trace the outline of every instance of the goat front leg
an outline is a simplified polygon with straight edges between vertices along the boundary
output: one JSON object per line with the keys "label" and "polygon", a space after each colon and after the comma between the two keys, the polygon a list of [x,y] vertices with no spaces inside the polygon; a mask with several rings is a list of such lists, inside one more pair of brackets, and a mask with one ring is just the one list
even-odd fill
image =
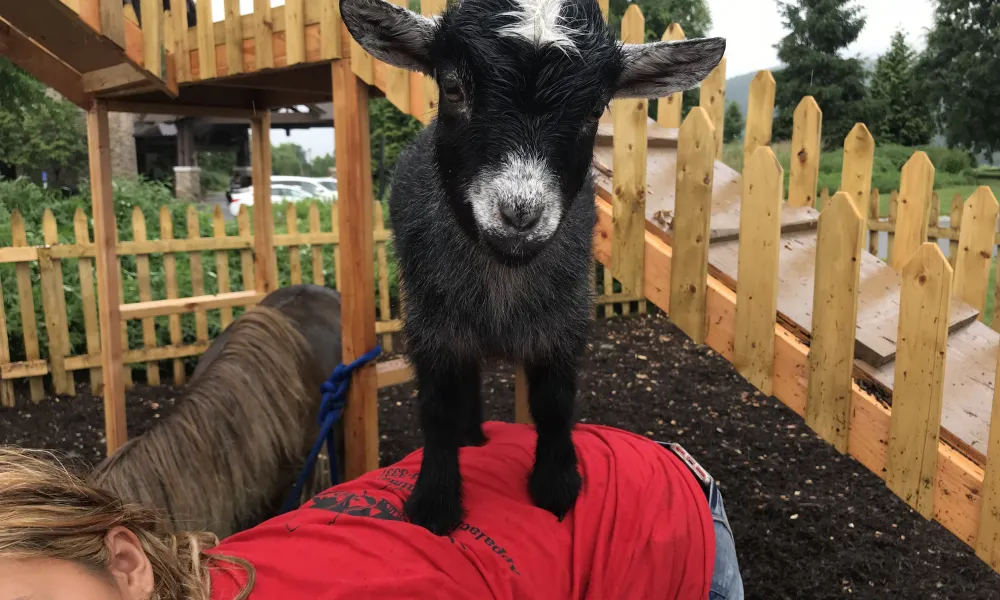
{"label": "goat front leg", "polygon": [[525,364],[529,387],[529,407],[537,432],[537,442],[534,468],[529,477],[529,492],[536,506],[549,511],[561,521],[576,502],[581,486],[581,479],[577,467],[577,458],[571,437],[576,389],[576,375],[575,360]]}
{"label": "goat front leg", "polygon": [[480,372],[480,364],[467,366],[468,378],[464,380],[465,388],[462,392],[463,414],[463,421],[462,425],[463,431],[462,446],[482,446],[487,442],[487,438],[483,431],[482,426],[483,421],[482,412]]}
{"label": "goat front leg", "polygon": [[420,415],[425,441],[421,467],[413,492],[405,505],[405,512],[412,522],[427,529],[437,535],[446,535],[458,527],[463,517],[461,478],[459,467],[459,447],[464,436],[464,420],[469,392],[478,382],[478,367],[461,366],[451,363],[414,359],[419,389],[418,396]]}

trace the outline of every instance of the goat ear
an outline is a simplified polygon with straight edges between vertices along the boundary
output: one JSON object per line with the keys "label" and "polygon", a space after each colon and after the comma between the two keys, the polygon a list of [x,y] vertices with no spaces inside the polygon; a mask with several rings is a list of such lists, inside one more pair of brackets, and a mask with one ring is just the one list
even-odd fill
{"label": "goat ear", "polygon": [[693,40],[657,42],[642,44],[626,44],[622,45],[623,69],[617,81],[614,96],[618,98],[660,98],[695,87],[717,66],[725,52],[726,42],[724,38],[701,38]]}
{"label": "goat ear", "polygon": [[430,48],[437,25],[435,20],[417,14],[383,0],[340,0],[341,17],[350,33],[360,46],[379,60],[400,68],[431,74],[433,70],[430,58]]}

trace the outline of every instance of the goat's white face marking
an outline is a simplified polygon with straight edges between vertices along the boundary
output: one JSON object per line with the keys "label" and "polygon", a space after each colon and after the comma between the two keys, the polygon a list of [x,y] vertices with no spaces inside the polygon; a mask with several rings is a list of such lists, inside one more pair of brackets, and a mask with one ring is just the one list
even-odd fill
{"label": "goat's white face marking", "polygon": [[[519,237],[528,243],[538,243],[546,241],[558,228],[563,212],[558,181],[543,159],[520,151],[515,151],[507,156],[499,167],[482,173],[472,184],[468,199],[472,207],[474,217],[479,228],[488,235],[503,238]],[[511,234],[509,225],[504,222],[503,209],[522,214],[541,211],[536,224],[522,234]]]}
{"label": "goat's white face marking", "polygon": [[573,39],[574,32],[572,28],[567,26],[566,20],[561,14],[563,7],[563,0],[514,0],[517,7],[514,11],[503,14],[514,17],[516,21],[512,24],[502,28],[498,32],[501,37],[521,37],[538,47],[549,45],[559,48],[566,52],[572,52],[577,50],[576,45]]}

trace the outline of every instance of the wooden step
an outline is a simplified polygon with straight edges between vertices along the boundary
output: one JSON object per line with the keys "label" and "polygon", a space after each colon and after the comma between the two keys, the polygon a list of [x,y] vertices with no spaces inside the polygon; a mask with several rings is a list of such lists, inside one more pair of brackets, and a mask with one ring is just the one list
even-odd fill
{"label": "wooden step", "polygon": [[122,320],[135,319],[168,315],[190,313],[200,310],[204,310],[235,306],[245,306],[258,303],[266,295],[253,290],[242,291],[200,296],[122,304],[120,308]]}

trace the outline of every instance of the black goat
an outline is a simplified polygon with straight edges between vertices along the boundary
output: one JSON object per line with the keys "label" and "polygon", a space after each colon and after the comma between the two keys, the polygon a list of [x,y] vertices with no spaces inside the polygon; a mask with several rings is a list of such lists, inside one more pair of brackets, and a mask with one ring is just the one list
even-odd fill
{"label": "black goat", "polygon": [[590,329],[593,293],[589,281],[595,213],[591,164],[598,121],[612,98],[663,96],[695,86],[719,63],[726,45],[722,38],[625,46],[617,41],[602,17],[597,0],[461,0],[436,19],[425,18],[381,0],[341,0],[341,14],[351,34],[369,53],[388,63],[434,76],[440,91],[439,116],[398,159],[389,205],[406,304],[404,332],[408,354],[416,371],[425,444],[421,473],[405,509],[411,520],[440,535],[452,531],[463,518],[458,454],[460,445],[481,445],[480,362],[492,357],[525,363],[532,411],[538,437],[534,467],[527,484],[535,504],[561,518],[573,507],[581,486],[571,434],[578,363]]}

